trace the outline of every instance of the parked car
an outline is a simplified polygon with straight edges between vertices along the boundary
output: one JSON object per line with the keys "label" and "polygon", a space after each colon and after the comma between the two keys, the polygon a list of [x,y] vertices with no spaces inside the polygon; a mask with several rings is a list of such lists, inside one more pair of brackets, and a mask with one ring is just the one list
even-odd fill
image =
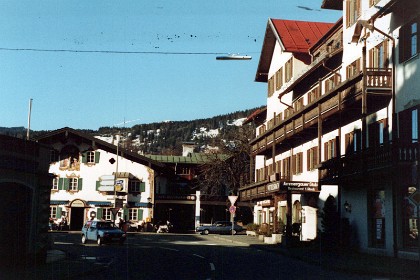
{"label": "parked car", "polygon": [[210,225],[204,225],[197,227],[196,232],[206,235],[210,233],[225,234],[235,234],[239,232],[243,231],[243,228],[235,223],[234,222],[233,229],[232,231],[232,222],[228,221],[218,221]]}
{"label": "parked car", "polygon": [[126,233],[120,229],[116,227],[112,221],[89,221],[83,226],[82,231],[82,243],[85,244],[88,240],[92,240],[96,241],[98,245],[102,245],[104,243],[108,242],[117,241],[121,244],[123,244],[126,238]]}

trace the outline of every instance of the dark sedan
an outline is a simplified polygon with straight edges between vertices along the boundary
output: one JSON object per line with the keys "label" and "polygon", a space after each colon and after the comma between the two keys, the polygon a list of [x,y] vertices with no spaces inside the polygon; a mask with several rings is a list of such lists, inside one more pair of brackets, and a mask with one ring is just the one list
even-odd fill
{"label": "dark sedan", "polygon": [[233,223],[233,230],[232,227],[232,222],[228,221],[218,221],[210,225],[204,225],[197,227],[196,232],[206,235],[210,233],[225,234],[235,234],[239,232],[243,231],[243,228],[235,223],[234,225]]}

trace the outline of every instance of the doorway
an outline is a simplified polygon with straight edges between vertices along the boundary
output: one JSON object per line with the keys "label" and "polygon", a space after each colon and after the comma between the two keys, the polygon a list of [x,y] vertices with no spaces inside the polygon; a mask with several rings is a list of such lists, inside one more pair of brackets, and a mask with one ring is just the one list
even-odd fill
{"label": "doorway", "polygon": [[83,228],[84,218],[84,212],[85,208],[83,207],[71,207],[70,214],[70,230],[75,231],[81,230],[82,226]]}

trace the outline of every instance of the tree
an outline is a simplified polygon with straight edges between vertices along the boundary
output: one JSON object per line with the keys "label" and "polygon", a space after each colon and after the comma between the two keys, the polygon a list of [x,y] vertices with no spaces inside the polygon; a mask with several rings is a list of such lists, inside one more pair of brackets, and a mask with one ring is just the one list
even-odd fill
{"label": "tree", "polygon": [[321,223],[323,230],[323,235],[325,239],[327,247],[332,248],[337,246],[338,239],[339,235],[339,216],[338,212],[335,198],[331,195],[329,195],[325,202],[321,216],[322,220]]}
{"label": "tree", "polygon": [[254,133],[254,127],[251,125],[246,125],[231,130],[227,129],[224,134],[220,135],[214,139],[214,145],[218,147],[218,151],[208,155],[208,162],[207,162],[201,166],[201,172],[198,181],[198,187],[203,194],[212,195],[220,195],[237,194],[244,174],[248,174],[250,162],[249,153],[250,149],[249,142],[253,137]]}

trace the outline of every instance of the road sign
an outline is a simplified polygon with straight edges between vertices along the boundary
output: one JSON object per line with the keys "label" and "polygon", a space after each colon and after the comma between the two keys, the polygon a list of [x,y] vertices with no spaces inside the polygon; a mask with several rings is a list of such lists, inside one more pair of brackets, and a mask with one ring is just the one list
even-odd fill
{"label": "road sign", "polygon": [[228,196],[228,198],[232,205],[234,205],[238,197],[239,196]]}
{"label": "road sign", "polygon": [[409,198],[416,206],[420,206],[420,191],[418,190],[416,191],[411,195],[410,194]]}
{"label": "road sign", "polygon": [[114,189],[114,185],[106,185],[102,186],[102,185],[98,187],[98,191],[110,192],[112,191],[113,193]]}
{"label": "road sign", "polygon": [[232,205],[232,206],[229,207],[229,211],[232,215],[233,214],[236,212],[236,207]]}
{"label": "road sign", "polygon": [[115,180],[115,176],[113,175],[103,175],[101,176],[100,177],[100,181],[113,181]]}

